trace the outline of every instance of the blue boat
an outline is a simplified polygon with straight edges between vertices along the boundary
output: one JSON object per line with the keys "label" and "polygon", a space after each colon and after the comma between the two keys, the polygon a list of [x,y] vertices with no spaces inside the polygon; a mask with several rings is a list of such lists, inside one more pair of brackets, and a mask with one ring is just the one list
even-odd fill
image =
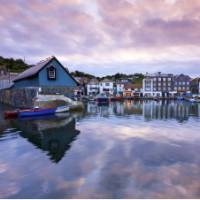
{"label": "blue boat", "polygon": [[98,105],[110,104],[109,103],[109,98],[104,94],[98,94],[95,99]]}
{"label": "blue boat", "polygon": [[51,115],[55,114],[55,110],[57,109],[33,109],[25,111],[20,111],[19,113],[19,117],[29,117],[40,116],[47,115]]}

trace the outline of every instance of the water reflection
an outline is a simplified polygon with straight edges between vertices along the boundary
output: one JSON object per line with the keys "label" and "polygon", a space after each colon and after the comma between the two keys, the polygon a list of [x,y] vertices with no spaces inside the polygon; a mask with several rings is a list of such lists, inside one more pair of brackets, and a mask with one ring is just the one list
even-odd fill
{"label": "water reflection", "polygon": [[98,107],[95,103],[86,105],[86,110],[80,115],[63,115],[55,117],[37,119],[15,120],[5,121],[1,118],[0,124],[4,124],[1,134],[0,143],[0,197],[3,198],[199,198],[200,194],[200,159],[199,155],[200,147],[200,109],[198,104],[191,104],[186,102],[166,101],[161,102],[149,101],[142,102],[127,101],[123,102],[114,102],[107,106]]}
{"label": "water reflection", "polygon": [[25,138],[34,145],[44,151],[47,151],[48,153],[49,158],[54,162],[58,163],[63,157],[64,156],[66,151],[70,149],[72,143],[76,138],[80,131],[76,130],[75,127],[75,121],[74,117],[61,114],[57,114],[57,116],[43,117],[40,118],[36,117],[37,118],[22,119],[19,121],[13,121],[13,123],[12,124],[20,130],[21,130],[20,135],[21,136]]}
{"label": "water reflection", "polygon": [[190,116],[196,116],[196,117],[200,116],[200,105],[195,103],[196,104],[180,101],[158,101],[160,102],[152,101],[125,101],[123,102],[114,102],[108,106],[102,106],[100,107],[93,103],[91,105],[91,103],[87,105],[87,112],[92,116],[100,115],[101,116],[108,117],[113,115],[118,116],[123,116],[134,115],[143,116],[145,120],[149,121],[150,120],[159,120],[172,119],[176,119],[180,122],[186,121],[188,120]]}

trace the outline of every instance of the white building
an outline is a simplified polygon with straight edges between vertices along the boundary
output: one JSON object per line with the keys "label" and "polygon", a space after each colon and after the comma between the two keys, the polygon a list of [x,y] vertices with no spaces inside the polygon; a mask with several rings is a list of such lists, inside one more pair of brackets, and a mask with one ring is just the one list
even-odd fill
{"label": "white building", "polygon": [[124,83],[122,82],[117,82],[116,85],[116,92],[117,96],[123,96],[124,88]]}
{"label": "white building", "polygon": [[98,94],[99,92],[99,88],[100,90],[99,85],[99,81],[96,79],[92,79],[87,85],[87,95],[92,96],[94,96]]}
{"label": "white building", "polygon": [[99,87],[100,94],[104,94],[103,93],[107,95],[113,95],[114,91],[114,82],[107,79],[104,79],[104,80],[100,82]]}

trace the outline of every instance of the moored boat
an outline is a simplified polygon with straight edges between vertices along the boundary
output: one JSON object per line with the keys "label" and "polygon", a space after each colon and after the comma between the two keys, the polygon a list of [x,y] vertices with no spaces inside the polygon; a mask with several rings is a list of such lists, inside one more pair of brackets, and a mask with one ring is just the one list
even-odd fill
{"label": "moored boat", "polygon": [[[4,114],[4,118],[8,119],[11,118],[16,118],[18,115],[20,110],[18,110],[20,109],[16,109],[16,110],[9,111],[5,111]],[[22,110],[20,111],[28,111],[31,109],[24,109]]]}
{"label": "moored boat", "polygon": [[100,94],[98,95],[97,95],[95,99],[98,105],[99,104],[108,104],[109,102],[109,98],[104,94]]}
{"label": "moored boat", "polygon": [[56,109],[46,109],[36,108],[38,109],[33,109],[25,111],[19,111],[19,112],[18,116],[21,117],[31,117],[36,116],[49,115],[54,114]]}
{"label": "moored boat", "polygon": [[16,110],[12,111],[8,111],[4,112],[4,116],[6,119],[9,118],[14,118],[18,116],[18,111]]}

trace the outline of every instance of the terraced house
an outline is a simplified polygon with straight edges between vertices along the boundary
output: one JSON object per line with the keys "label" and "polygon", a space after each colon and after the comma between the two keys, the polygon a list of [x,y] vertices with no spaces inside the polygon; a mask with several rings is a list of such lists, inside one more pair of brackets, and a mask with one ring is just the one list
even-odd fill
{"label": "terraced house", "polygon": [[200,78],[199,77],[194,79],[193,79],[190,84],[191,93],[195,95],[200,95]]}
{"label": "terraced house", "polygon": [[174,96],[175,93],[174,88],[174,78],[173,74],[164,74],[160,72],[154,74],[150,74],[146,73],[145,77],[143,80],[143,96],[148,97],[167,97]]}
{"label": "terraced house", "polygon": [[190,77],[187,75],[181,74],[174,77],[174,89],[176,92],[176,93],[180,95],[190,92],[190,85],[191,77]]}

